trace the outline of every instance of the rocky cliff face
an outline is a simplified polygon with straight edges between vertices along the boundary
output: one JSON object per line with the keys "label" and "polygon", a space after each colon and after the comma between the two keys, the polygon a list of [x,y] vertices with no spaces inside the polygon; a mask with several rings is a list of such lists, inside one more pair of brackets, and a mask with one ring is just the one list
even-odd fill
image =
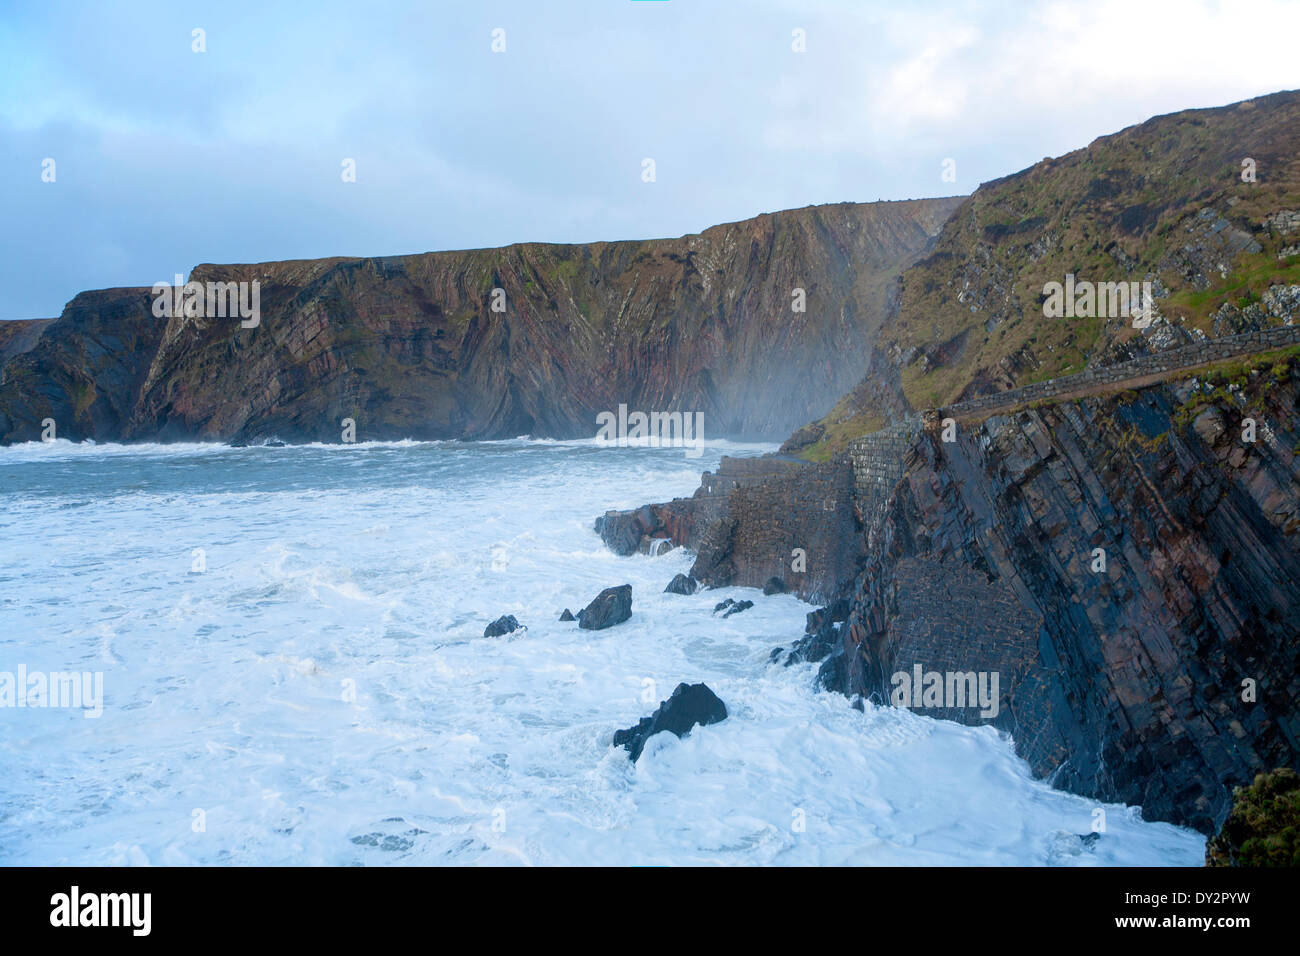
{"label": "rocky cliff face", "polygon": [[153,317],[148,289],[83,293],[29,346],[0,367],[0,441],[37,439],[42,418],[55,418],[61,437],[124,440],[157,438],[339,440],[341,419],[354,418],[358,440],[405,438],[580,437],[596,433],[596,414],[626,404],[631,410],[702,412],[706,436],[783,437],[799,423],[821,414],[859,378],[901,270],[921,255],[959,200],[944,199],[815,207],[757,217],[678,239],[565,246],[528,244],[499,249],[367,259],[339,259],[195,268],[191,282],[260,282],[261,321],[254,329],[228,318]]}
{"label": "rocky cliff face", "polygon": [[[900,302],[880,331],[867,376],[823,418],[795,431],[781,451],[811,462],[800,469],[724,463],[694,497],[600,519],[604,538],[668,539],[698,550],[693,576],[706,583],[760,586],[797,548],[809,555],[806,571],[784,575],[792,591],[829,606],[810,615],[806,635],[784,654],[785,661],[819,661],[822,686],[938,717],[1001,727],[1036,772],[1075,793],[1142,806],[1146,816],[1212,831],[1227,816],[1232,788],[1276,767],[1300,767],[1300,626],[1300,362],[1293,333],[1300,316],[1300,95],[1287,92],[1224,108],[1163,116],[979,189],[950,219],[929,255],[904,274]],[[1041,290],[1069,273],[1095,281],[1150,281],[1157,306],[1148,327],[1134,328],[1131,316],[1046,319]],[[919,673],[998,678],[993,708],[948,695],[902,697],[898,691]],[[1236,344],[1204,340],[1246,331],[1259,340],[1246,357]],[[980,398],[1027,385],[1026,401]],[[1170,372],[1174,367],[1209,361],[1213,371]],[[1248,157],[1257,175],[1241,178]]]}
{"label": "rocky cliff face", "polygon": [[776,577],[782,588],[810,601],[829,602],[850,591],[865,558],[864,532],[854,501],[854,470],[843,460],[811,465],[794,460],[766,457],[743,459],[723,458],[717,473],[704,473],[700,487],[691,498],[644,506],[631,512],[609,512],[596,520],[595,529],[609,548],[619,554],[655,553],[665,542],[697,552],[690,576],[708,587],[743,585],[761,587]]}
{"label": "rocky cliff face", "polygon": [[0,324],[8,334],[0,342],[0,441],[40,439],[43,420],[53,420],[58,438],[119,436],[128,428],[138,394],[165,329],[162,322],[152,317],[148,289],[114,289],[80,293],[68,304],[59,320]]}
{"label": "rocky cliff face", "polygon": [[[821,672],[828,686],[889,702],[895,673],[914,671],[999,673],[1003,700],[995,724],[1010,732],[1034,771],[1077,793],[1143,806],[1146,816],[1212,829],[1227,813],[1232,785],[1247,783],[1261,770],[1296,764],[1300,753],[1300,670],[1296,664],[1296,596],[1300,591],[1300,396],[1294,358],[1283,372],[1265,366],[1228,393],[1191,379],[1120,397],[1086,399],[989,419],[945,443],[938,428],[926,430],[910,451],[878,538],[852,596],[853,610]],[[980,714],[969,708],[933,714],[979,724]]]}
{"label": "rocky cliff face", "polygon": [[[903,427],[855,445],[852,459],[801,465],[769,459],[724,463],[716,475],[707,474],[695,497],[601,518],[596,528],[616,550],[664,537],[699,552],[691,575],[704,584],[761,586],[774,574],[800,595],[830,606],[809,616],[808,633],[788,650],[787,661],[821,661],[818,680],[826,688],[970,724],[990,723],[1007,732],[1036,773],[1075,793],[1142,806],[1145,816],[1213,831],[1229,810],[1232,788],[1275,766],[1300,766],[1300,668],[1297,664],[1297,597],[1300,593],[1300,347],[1132,390],[1058,402],[960,423],[947,442],[939,419],[909,435]],[[899,699],[897,674],[915,675],[997,675],[996,714],[969,701]],[[807,554],[804,573],[787,573],[793,548]]]}

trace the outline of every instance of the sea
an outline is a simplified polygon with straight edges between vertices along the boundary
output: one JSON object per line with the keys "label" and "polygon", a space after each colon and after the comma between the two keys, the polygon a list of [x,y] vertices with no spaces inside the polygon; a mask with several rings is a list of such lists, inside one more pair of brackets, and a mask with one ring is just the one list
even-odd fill
{"label": "sea", "polygon": [[[604,547],[592,524],[602,512],[689,495],[722,455],[759,455],[773,446],[709,440],[698,459],[675,449],[522,439],[491,442],[406,442],[235,448],[217,444],[32,443],[0,449],[0,865],[172,865],[1201,865],[1205,839],[1191,830],[1142,820],[1140,809],[1073,796],[1034,778],[1009,737],[989,727],[967,727],[816,690],[814,663],[783,667],[768,656],[801,636],[810,604],[741,587],[664,594],[669,579],[692,565],[688,552],[618,557]],[[728,718],[685,735],[656,734],[636,764],[610,738],[652,711],[680,683],[704,682],[727,704]],[[632,618],[601,632],[558,621],[565,607],[576,613],[606,586],[632,585]],[[28,693],[19,675],[84,674],[83,695]],[[509,613],[525,627],[505,637],[484,638],[486,624]],[[754,601],[753,608],[724,619],[712,609],[727,597]]]}

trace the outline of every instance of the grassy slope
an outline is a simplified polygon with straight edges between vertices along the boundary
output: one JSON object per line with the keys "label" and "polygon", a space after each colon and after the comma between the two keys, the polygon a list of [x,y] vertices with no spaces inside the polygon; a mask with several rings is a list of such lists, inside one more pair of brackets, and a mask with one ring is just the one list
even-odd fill
{"label": "grassy slope", "polygon": [[[1126,319],[1047,319],[1042,312],[1042,286],[1070,274],[1096,282],[1158,280],[1170,294],[1157,301],[1167,320],[1213,334],[1211,317],[1225,302],[1241,308],[1255,301],[1273,284],[1300,284],[1300,256],[1279,260],[1281,248],[1300,242],[1300,235],[1279,236],[1262,225],[1276,211],[1300,209],[1300,93],[1279,93],[1242,104],[1162,116],[1096,141],[1088,147],[984,185],[952,216],[930,256],[906,272],[900,309],[882,331],[882,342],[900,371],[903,391],[913,407],[924,408],[1079,371],[1090,364],[1124,357],[1124,344],[1137,334]],[[871,408],[856,406],[852,394],[819,423],[828,435],[802,453],[811,459],[828,457],[861,424],[872,423]],[[1221,244],[1224,236],[1259,244],[1258,252],[1234,250]],[[1241,182],[1242,159],[1255,159],[1258,182]]]}

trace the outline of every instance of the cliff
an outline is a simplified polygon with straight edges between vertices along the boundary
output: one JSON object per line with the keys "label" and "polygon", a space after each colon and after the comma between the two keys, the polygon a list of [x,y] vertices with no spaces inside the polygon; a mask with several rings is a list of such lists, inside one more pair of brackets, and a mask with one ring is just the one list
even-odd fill
{"label": "cliff", "polygon": [[[259,282],[261,322],[247,329],[231,318],[154,317],[148,288],[83,293],[0,367],[0,442],[38,439],[41,419],[54,418],[61,438],[107,440],[258,439],[339,441],[341,419],[355,419],[358,439],[593,436],[598,412],[618,409],[703,412],[706,436],[783,437],[798,424],[825,412],[863,373],[870,347],[896,291],[899,272],[922,255],[959,198],[869,204],[838,204],[770,214],[676,239],[567,245],[525,244],[496,249],[389,257],[195,267],[190,282]],[[492,310],[494,289],[504,290],[504,311]],[[796,311],[795,289],[803,289],[803,310]]]}
{"label": "cliff", "polygon": [[[945,405],[1212,338],[1300,321],[1300,92],[1283,92],[1228,106],[1171,113],[1098,139],[1087,147],[980,186],[950,218],[926,257],[904,273],[898,305],[877,338],[883,360],[827,414],[792,437],[788,450],[815,460],[831,457],[851,439],[915,410]],[[1151,324],[1137,329],[1131,315],[1103,309],[1100,293],[1078,316],[1047,318],[1048,282],[1065,283],[1067,275],[1092,284],[1149,283]]]}
{"label": "cliff", "polygon": [[[925,429],[905,454],[905,475],[893,491],[874,547],[851,595],[852,611],[821,671],[826,686],[888,702],[891,676],[921,663],[926,670],[1000,673],[1003,701],[995,724],[1013,735],[1020,755],[1058,786],[1102,800],[1142,805],[1145,815],[1211,830],[1228,812],[1232,785],[1250,782],[1258,771],[1297,764],[1300,715],[1295,619],[1300,570],[1300,364],[1294,349],[1289,357],[1210,381],[1188,378],[1114,396],[1088,398],[1002,415],[959,429],[955,442],[943,442],[940,427]],[[938,714],[973,724],[982,719],[969,709]],[[1243,440],[1245,418],[1256,422],[1256,441]]]}
{"label": "cliff", "polygon": [[[616,551],[669,539],[698,551],[692,576],[705,583],[762,586],[775,574],[793,593],[828,605],[810,614],[805,635],[776,657],[783,662],[818,661],[821,686],[934,716],[1002,728],[1036,773],[1075,793],[1142,806],[1145,817],[1214,830],[1228,815],[1232,789],[1275,767],[1300,767],[1300,648],[1296,644],[1300,566],[1300,95],[1283,93],[1232,106],[1163,116],[978,189],[949,219],[930,253],[903,274],[901,294],[867,357],[868,373],[827,415],[796,430],[775,457],[742,466],[726,460],[693,497],[598,518],[597,529]],[[1133,315],[1045,316],[1045,286],[1070,274],[1096,282],[1150,282],[1153,308],[1138,323]],[[893,693],[918,666],[923,672],[999,676],[996,715],[954,700],[901,700]]]}

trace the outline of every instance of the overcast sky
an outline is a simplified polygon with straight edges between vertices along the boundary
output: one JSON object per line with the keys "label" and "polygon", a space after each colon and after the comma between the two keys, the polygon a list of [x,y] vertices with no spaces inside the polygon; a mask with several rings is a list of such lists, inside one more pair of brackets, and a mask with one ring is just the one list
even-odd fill
{"label": "overcast sky", "polygon": [[[0,318],[54,317],[80,289],[153,284],[202,262],[246,262],[339,255],[383,255],[539,241],[567,242],[675,236],[767,211],[813,204],[956,194],[1159,113],[1229,102],[1300,85],[1294,38],[1300,35],[1300,4],[1294,0],[1060,0],[1056,2],[867,2],[863,0],[570,0],[363,2],[19,2],[0,0]],[[341,181],[345,158],[356,160],[356,182]],[[955,160],[956,183],[941,180],[943,160]],[[203,29],[207,52],[192,52],[195,28]],[[641,178],[646,158],[655,160],[655,182]],[[41,181],[45,159],[54,159],[54,182]],[[497,28],[504,30],[505,52],[491,51]],[[794,52],[795,29],[804,31],[806,52]]]}

